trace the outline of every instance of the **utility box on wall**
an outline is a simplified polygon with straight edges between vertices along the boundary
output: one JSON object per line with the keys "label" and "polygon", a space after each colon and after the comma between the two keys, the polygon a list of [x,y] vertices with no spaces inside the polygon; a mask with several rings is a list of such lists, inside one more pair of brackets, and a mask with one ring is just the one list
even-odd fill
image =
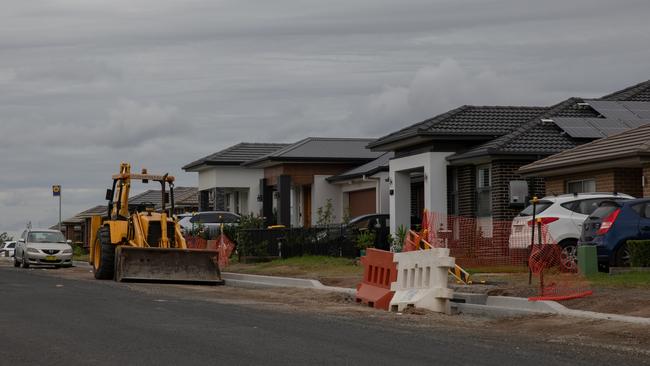
{"label": "utility box on wall", "polygon": [[511,207],[523,208],[526,206],[527,200],[529,194],[528,189],[528,182],[522,180],[509,181],[509,203]]}

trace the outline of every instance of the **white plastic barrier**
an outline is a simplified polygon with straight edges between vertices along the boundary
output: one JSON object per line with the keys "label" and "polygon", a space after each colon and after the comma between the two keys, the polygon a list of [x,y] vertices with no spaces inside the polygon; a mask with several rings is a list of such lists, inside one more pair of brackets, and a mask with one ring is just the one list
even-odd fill
{"label": "white plastic barrier", "polygon": [[391,311],[401,311],[408,307],[413,307],[427,309],[435,312],[450,313],[449,299],[453,297],[453,291],[448,288],[448,270],[455,266],[455,259],[449,256],[449,249],[443,248],[436,248],[428,250],[421,250],[394,254],[394,259],[397,264],[397,279],[390,287],[395,293],[390,304]]}

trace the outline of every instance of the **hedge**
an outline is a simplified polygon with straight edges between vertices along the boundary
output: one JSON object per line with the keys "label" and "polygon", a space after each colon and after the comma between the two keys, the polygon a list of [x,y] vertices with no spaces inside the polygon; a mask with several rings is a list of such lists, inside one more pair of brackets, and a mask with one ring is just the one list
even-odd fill
{"label": "hedge", "polygon": [[630,263],[632,267],[650,267],[650,240],[630,240],[626,242],[630,257]]}

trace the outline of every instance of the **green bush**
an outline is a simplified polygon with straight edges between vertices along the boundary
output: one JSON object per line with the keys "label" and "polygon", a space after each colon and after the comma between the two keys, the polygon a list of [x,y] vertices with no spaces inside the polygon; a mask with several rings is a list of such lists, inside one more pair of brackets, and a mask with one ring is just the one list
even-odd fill
{"label": "green bush", "polygon": [[650,240],[630,240],[626,242],[630,257],[630,262],[632,267],[650,267]]}
{"label": "green bush", "polygon": [[363,250],[372,247],[374,247],[375,241],[375,236],[376,238],[375,232],[368,230],[363,230],[358,233],[356,239],[356,244],[357,248]]}

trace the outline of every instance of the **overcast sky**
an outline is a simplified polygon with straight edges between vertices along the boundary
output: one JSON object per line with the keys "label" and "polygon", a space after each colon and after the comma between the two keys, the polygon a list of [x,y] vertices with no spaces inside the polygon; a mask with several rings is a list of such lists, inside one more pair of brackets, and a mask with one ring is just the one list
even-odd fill
{"label": "overcast sky", "polygon": [[650,34],[647,20],[650,8],[648,0],[630,1],[414,0],[244,1],[199,0],[177,1],[150,0],[3,0],[0,15],[0,120],[1,126],[0,231],[20,232],[28,220],[41,227],[57,223],[57,200],[51,196],[51,184],[63,185],[64,218],[103,202],[103,193],[122,159],[152,172],[169,172],[177,176],[178,185],[196,185],[197,173],[183,173],[181,165],[240,141],[292,142],[307,136],[379,136],[462,104],[549,105],[570,96],[594,97],[649,79]]}

